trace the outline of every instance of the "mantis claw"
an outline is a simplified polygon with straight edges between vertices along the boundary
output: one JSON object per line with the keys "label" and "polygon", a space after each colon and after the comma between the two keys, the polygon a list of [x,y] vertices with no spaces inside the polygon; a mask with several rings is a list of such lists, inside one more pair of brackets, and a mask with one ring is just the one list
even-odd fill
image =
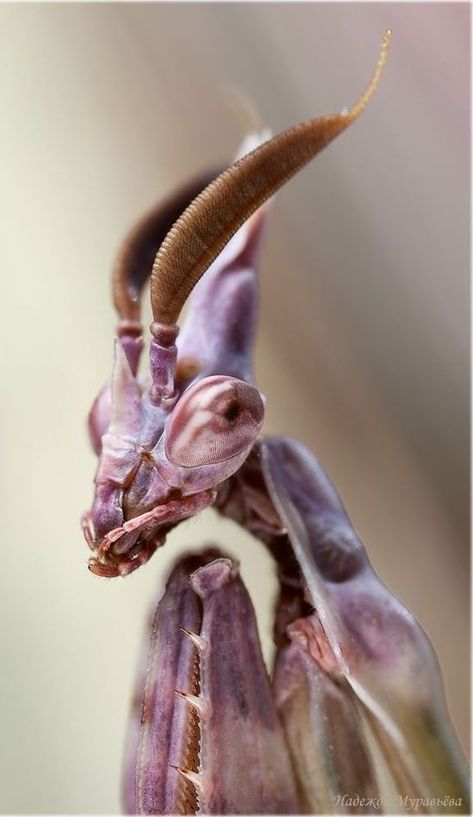
{"label": "mantis claw", "polygon": [[[169,578],[164,595],[158,604],[138,682],[139,689],[130,726],[125,793],[126,812],[146,814],[182,813],[190,795],[182,786],[182,779],[192,784],[200,813],[293,813],[298,807],[291,764],[261,654],[252,605],[238,573],[238,565],[214,549],[208,549],[201,554],[180,560]],[[207,649],[196,649],[196,639],[205,639]],[[169,768],[178,771],[178,779],[170,775]]]}
{"label": "mantis claw", "polygon": [[[468,773],[447,713],[439,668],[430,642],[413,615],[392,595],[378,578],[334,488],[318,462],[302,444],[289,438],[271,438],[262,444],[262,466],[269,493],[287,531],[291,546],[294,550],[310,600],[317,612],[317,628],[320,621],[334,666],[356,695],[373,725],[380,745],[400,788],[405,785],[421,799],[435,801],[435,812],[446,793],[465,810],[469,801]],[[308,643],[307,630],[312,626],[310,617],[304,620],[304,635]],[[327,536],[330,531],[330,557],[327,562]],[[319,650],[320,638],[315,632],[313,642]]]}

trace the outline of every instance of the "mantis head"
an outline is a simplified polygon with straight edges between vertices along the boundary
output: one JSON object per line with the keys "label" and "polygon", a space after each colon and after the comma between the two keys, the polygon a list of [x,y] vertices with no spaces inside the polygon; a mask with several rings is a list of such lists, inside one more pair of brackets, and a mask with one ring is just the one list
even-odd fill
{"label": "mantis head", "polygon": [[[105,576],[126,575],[148,559],[176,523],[213,503],[217,488],[239,469],[254,445],[264,418],[263,399],[253,384],[251,360],[257,313],[257,287],[254,269],[270,197],[360,115],[376,87],[385,61],[390,37],[385,34],[374,76],[358,102],[346,112],[307,121],[271,138],[265,133],[250,138],[234,163],[206,185],[211,174],[201,177],[151,212],[132,230],[119,254],[112,277],[114,301],[119,317],[112,378],[93,405],[89,419],[90,437],[99,457],[93,506],[83,523],[84,535],[93,552],[89,565],[94,573]],[[153,316],[149,354],[149,376],[141,379],[136,375],[143,343],[140,316],[140,295],[146,281],[149,261],[155,255],[149,283]],[[179,343],[177,321],[185,302],[204,274],[205,279],[195,297]]]}

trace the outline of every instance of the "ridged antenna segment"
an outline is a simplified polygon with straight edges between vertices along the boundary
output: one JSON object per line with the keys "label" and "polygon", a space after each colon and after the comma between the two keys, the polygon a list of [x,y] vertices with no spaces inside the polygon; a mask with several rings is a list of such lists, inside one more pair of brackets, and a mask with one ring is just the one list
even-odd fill
{"label": "ridged antenna segment", "polygon": [[376,67],[368,87],[353,107],[344,113],[320,117],[299,124],[275,136],[235,162],[194,199],[169,231],[156,256],[151,277],[151,302],[155,321],[164,324],[176,324],[183,305],[194,286],[242,224],[287,181],[318,154],[324,147],[353,122],[364,110],[378,85],[387,56],[391,35],[388,29],[383,38]]}

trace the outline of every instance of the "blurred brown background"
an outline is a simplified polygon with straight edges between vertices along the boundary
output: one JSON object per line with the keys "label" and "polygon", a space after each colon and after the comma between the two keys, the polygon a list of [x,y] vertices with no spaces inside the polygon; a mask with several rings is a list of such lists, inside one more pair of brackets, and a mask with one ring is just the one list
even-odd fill
{"label": "blurred brown background", "polygon": [[469,728],[468,384],[469,258],[469,8],[467,4],[102,4],[0,5],[1,113],[0,255],[2,280],[2,532],[0,722],[0,811],[116,813],[123,737],[137,651],[146,609],[179,550],[212,537],[241,558],[243,573],[258,609],[267,657],[269,653],[272,565],[258,544],[210,512],[180,527],[149,565],[125,581],[103,581],[89,575],[78,518],[90,504],[95,463],[83,429],[90,402],[110,371],[115,318],[110,303],[108,277],[114,253],[126,229],[153,201],[199,169],[231,158],[248,126],[243,113],[229,104],[229,85],[252,98],[265,123],[276,131],[315,114],[336,111],[355,100],[371,74],[383,29],[393,28],[392,50],[380,90],[362,119],[284,190],[276,200],[262,271],[262,312],[256,363],[259,385],[269,398],[266,433],[294,433],[312,448],[332,476],[381,576],[419,618],[438,650],[452,716],[465,747]]}

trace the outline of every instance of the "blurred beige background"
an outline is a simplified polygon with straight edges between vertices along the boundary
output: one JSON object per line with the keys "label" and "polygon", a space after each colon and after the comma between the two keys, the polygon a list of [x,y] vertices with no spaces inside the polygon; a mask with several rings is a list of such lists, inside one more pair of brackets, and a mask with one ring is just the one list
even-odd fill
{"label": "blurred beige background", "polygon": [[5,812],[117,813],[121,752],[135,662],[146,610],[180,548],[213,538],[241,558],[243,575],[255,601],[268,657],[273,567],[260,546],[211,512],[180,527],[150,564],[125,581],[101,581],[86,572],[87,550],[80,531],[79,515],[90,504],[95,463],[85,435],[85,417],[91,400],[110,372],[114,321],[107,278],[118,243],[135,218],[158,197],[208,164],[230,159],[246,129],[245,117],[228,104],[228,84],[250,95],[266,123],[276,131],[313,115],[339,110],[358,96],[373,69],[379,39],[387,25],[394,29],[392,51],[380,89],[365,116],[283,191],[276,201],[262,271],[262,314],[256,362],[259,385],[269,397],[266,433],[294,433],[314,450],[332,476],[381,576],[419,618],[438,650],[453,720],[466,747],[469,727],[468,389],[469,241],[469,7],[465,4],[116,4],[0,5],[0,98],[1,114],[0,224],[2,368],[2,521],[0,727],[0,811]]}

